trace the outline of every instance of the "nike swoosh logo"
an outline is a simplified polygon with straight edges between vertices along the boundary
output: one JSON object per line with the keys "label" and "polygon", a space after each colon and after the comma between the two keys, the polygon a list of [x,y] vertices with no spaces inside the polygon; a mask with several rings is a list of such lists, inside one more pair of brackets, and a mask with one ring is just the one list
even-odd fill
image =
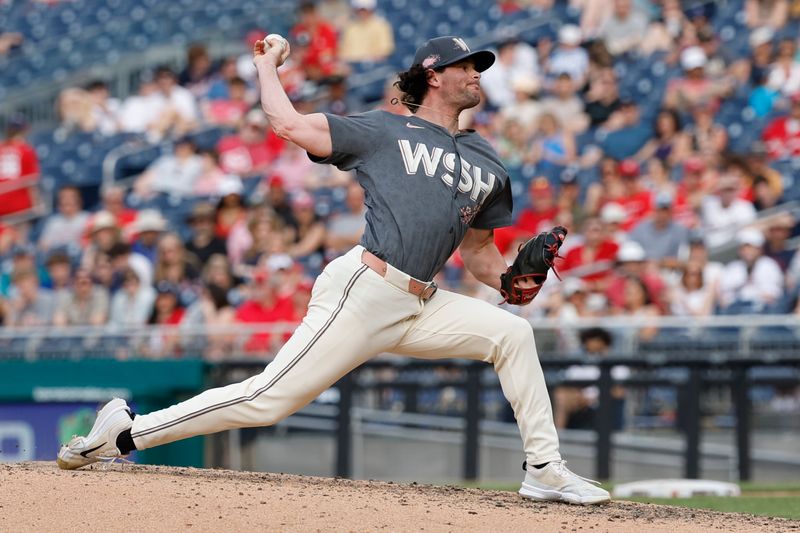
{"label": "nike swoosh logo", "polygon": [[424,127],[415,125],[409,122],[407,122],[406,125],[406,127],[416,129],[425,129]]}
{"label": "nike swoosh logo", "polygon": [[105,445],[106,444],[107,444],[105,441],[104,443],[91,449],[80,452],[80,455],[84,457],[84,458],[88,458],[88,454],[93,452],[99,449]]}

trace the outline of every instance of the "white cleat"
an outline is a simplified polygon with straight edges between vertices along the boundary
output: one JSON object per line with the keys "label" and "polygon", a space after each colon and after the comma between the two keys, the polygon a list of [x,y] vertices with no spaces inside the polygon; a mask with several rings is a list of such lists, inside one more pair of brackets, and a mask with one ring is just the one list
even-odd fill
{"label": "white cleat", "polygon": [[91,430],[86,437],[74,436],[68,444],[62,446],[57,457],[57,464],[61,469],[70,470],[79,468],[100,461],[110,461],[123,457],[116,445],[117,438],[123,431],[128,430],[132,427],[131,411],[124,399],[116,398],[109,402],[101,409]]}
{"label": "white cleat", "polygon": [[598,482],[579,476],[569,470],[566,466],[566,461],[551,461],[542,469],[537,469],[532,466],[526,467],[526,475],[519,490],[519,494],[527,498],[543,501],[559,501],[583,505],[605,503],[610,501],[610,493],[598,486]]}

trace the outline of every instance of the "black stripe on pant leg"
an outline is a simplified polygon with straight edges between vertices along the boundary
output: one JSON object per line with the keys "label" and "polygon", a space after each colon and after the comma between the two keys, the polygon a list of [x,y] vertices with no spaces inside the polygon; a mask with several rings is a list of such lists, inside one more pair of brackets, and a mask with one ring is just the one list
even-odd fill
{"label": "black stripe on pant leg", "polygon": [[345,302],[352,288],[359,277],[365,272],[368,267],[362,266],[355,273],[349,281],[337,306],[329,319],[302,350],[297,354],[293,360],[268,383],[250,395],[236,398],[207,407],[199,411],[185,415],[180,418],[132,435],[133,438],[145,436],[174,426],[210,412],[244,402],[253,400],[268,390],[303,358],[330,326],[342,310]]}

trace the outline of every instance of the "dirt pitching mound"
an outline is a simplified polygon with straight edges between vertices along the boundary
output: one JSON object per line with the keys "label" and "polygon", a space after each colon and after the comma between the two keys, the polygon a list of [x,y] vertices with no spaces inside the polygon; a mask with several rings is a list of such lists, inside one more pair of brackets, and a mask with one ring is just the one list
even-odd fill
{"label": "dirt pitching mound", "polygon": [[556,532],[723,532],[775,532],[800,529],[800,522],[769,518],[621,502],[591,508],[524,500],[514,493],[461,488],[307,477],[279,474],[132,465],[97,466],[79,471],[60,471],[54,463],[0,464],[0,531],[114,532],[119,531],[375,531],[498,531],[504,533],[519,531]]}

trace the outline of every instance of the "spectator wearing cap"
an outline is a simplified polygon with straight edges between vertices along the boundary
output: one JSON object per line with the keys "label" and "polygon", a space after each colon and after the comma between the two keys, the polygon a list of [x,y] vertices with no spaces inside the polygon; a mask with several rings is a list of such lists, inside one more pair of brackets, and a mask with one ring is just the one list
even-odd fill
{"label": "spectator wearing cap", "polygon": [[329,218],[326,225],[326,237],[325,242],[327,259],[331,259],[342,255],[360,242],[366,225],[366,207],[364,203],[364,190],[356,181],[352,181],[347,185],[345,200],[346,211],[334,213]]}
{"label": "spectator wearing cap", "polygon": [[600,26],[598,36],[603,39],[610,53],[614,55],[624,54],[638,48],[644,38],[648,23],[647,16],[636,8],[630,0],[613,0],[613,6],[610,14]]}
{"label": "spectator wearing cap", "polygon": [[38,158],[35,149],[24,139],[28,129],[27,122],[21,117],[12,117],[6,126],[4,139],[0,143],[0,217],[18,214],[31,210],[37,202],[37,189],[40,171]]}
{"label": "spectator wearing cap", "polygon": [[140,284],[146,286],[151,286],[153,281],[153,265],[147,258],[140,254],[133,252],[131,245],[125,242],[116,242],[107,253],[115,276],[121,284],[124,277],[124,272],[129,268],[133,269]]}
{"label": "spectator wearing cap", "polygon": [[725,79],[717,81],[707,76],[705,71],[708,61],[705,51],[700,46],[691,46],[682,51],[680,57],[680,64],[684,72],[684,76],[672,80],[668,83],[663,106],[684,114],[695,107],[709,107],[714,111],[719,108],[721,99],[729,94],[732,89],[731,83]]}
{"label": "spectator wearing cap", "polygon": [[578,178],[577,172],[572,169],[567,169],[559,174],[559,182],[560,186],[557,201],[557,206],[558,212],[554,220],[554,223],[566,216],[571,220],[572,225],[581,225],[586,215],[585,210],[581,202],[581,185]]}
{"label": "spectator wearing cap", "polygon": [[796,221],[792,215],[788,213],[782,213],[769,221],[766,225],[765,243],[763,247],[763,252],[765,256],[773,259],[779,266],[784,273],[788,270],[790,264],[797,251],[795,247],[790,246],[789,240],[796,225]]}
{"label": "spectator wearing cap", "polygon": [[744,7],[745,22],[749,28],[768,27],[774,30],[779,30],[784,27],[787,21],[789,13],[789,2],[786,0],[772,0],[768,1],[758,0],[746,0]]}
{"label": "spectator wearing cap", "polygon": [[202,114],[207,123],[228,128],[237,127],[241,125],[252,103],[249,97],[248,86],[246,81],[237,75],[227,81],[227,95],[223,98],[217,98],[203,101],[201,105]]}
{"label": "spectator wearing cap", "polygon": [[167,194],[181,198],[189,198],[193,196],[195,184],[203,172],[202,158],[197,154],[196,145],[190,138],[184,137],[175,142],[173,153],[162,155],[150,164],[134,183],[133,189],[135,194],[142,199],[150,199],[159,194]]}
{"label": "spectator wearing cap", "polygon": [[72,246],[81,242],[90,221],[90,214],[82,210],[82,200],[80,191],[77,187],[70,185],[65,185],[57,192],[57,213],[49,215],[46,220],[39,238],[39,248],[46,251],[59,246]]}
{"label": "spectator wearing cap", "polygon": [[726,265],[720,280],[720,305],[724,313],[733,314],[761,313],[778,303],[784,291],[784,275],[779,266],[772,258],[764,256],[762,251],[765,241],[763,234],[755,228],[744,228],[735,235],[738,246],[738,259]]}
{"label": "spectator wearing cap", "polygon": [[646,300],[661,310],[667,310],[665,299],[666,284],[656,269],[652,268],[646,260],[646,254],[643,248],[636,241],[625,241],[617,250],[615,267],[606,284],[605,295],[611,307],[619,310],[626,309],[626,287],[628,279],[632,278],[640,280],[645,285],[647,296]]}
{"label": "spectator wearing cap", "polygon": [[286,189],[283,177],[277,174],[273,174],[267,182],[266,191],[266,203],[282,221],[284,226],[291,227],[296,227],[296,222],[292,210],[291,203],[289,199],[289,195]]}
{"label": "spectator wearing cap", "polygon": [[159,211],[154,209],[144,209],[138,213],[135,221],[131,226],[133,234],[132,250],[137,253],[147,258],[151,263],[155,263],[157,252],[157,245],[160,238],[167,228],[167,223]]}
{"label": "spectator wearing cap", "polygon": [[[277,293],[277,289],[266,268],[255,270],[248,288],[249,296],[238,308],[235,315],[236,323],[268,325],[280,323],[291,323],[293,316],[293,306],[290,298],[280,298]],[[288,333],[281,336],[273,335],[271,331],[263,331],[262,327],[259,332],[252,335],[245,344],[245,350],[249,352],[270,353],[274,351],[277,346],[288,338]]]}
{"label": "spectator wearing cap", "polygon": [[71,289],[58,295],[56,301],[56,309],[53,320],[55,326],[99,326],[106,323],[109,310],[109,294],[107,289],[94,283],[90,273],[87,269],[79,268],[75,273]]}
{"label": "spectator wearing cap", "polygon": [[156,291],[151,285],[143,283],[137,271],[128,265],[121,270],[121,287],[113,295],[111,301],[109,324],[116,327],[141,326],[148,322],[153,310],[153,306],[156,298]]}
{"label": "spectator wearing cap", "polygon": [[541,128],[542,119],[545,113],[550,113],[555,116],[559,124],[563,129],[575,134],[585,131],[589,123],[588,117],[584,113],[584,103],[577,93],[579,85],[575,81],[571,74],[567,72],[559,72],[552,83],[551,94],[541,99],[542,113],[539,120],[539,128]]}
{"label": "spectator wearing cap", "polygon": [[762,135],[770,160],[780,160],[800,156],[800,91],[791,97],[791,109],[789,115],[779,117],[770,122],[764,130]]}
{"label": "spectator wearing cap", "polygon": [[583,243],[572,248],[565,254],[563,260],[556,263],[557,267],[566,274],[579,277],[593,286],[600,289],[604,289],[604,283],[610,274],[619,246],[608,235],[601,220],[597,217],[588,217],[584,222],[582,227]]}
{"label": "spectator wearing cap", "polygon": [[293,214],[297,224],[288,249],[289,256],[299,260],[310,260],[321,262],[324,257],[325,251],[326,228],[324,223],[315,210],[315,205],[313,197],[304,191],[294,195],[292,202]]}
{"label": "spectator wearing cap", "polygon": [[107,211],[98,211],[92,215],[88,228],[89,240],[88,245],[84,250],[81,264],[84,268],[91,269],[95,263],[96,257],[100,254],[107,254],[113,245],[120,241],[121,234],[115,216]]}
{"label": "spectator wearing cap", "polygon": [[12,279],[15,290],[7,305],[7,313],[5,325],[13,327],[38,326],[44,326],[51,325],[55,311],[55,297],[51,290],[40,288],[39,277],[35,268],[26,268],[13,271]]}
{"label": "spectator wearing cap", "polygon": [[670,310],[673,315],[687,317],[703,317],[713,314],[716,298],[718,282],[718,277],[711,283],[705,282],[704,265],[698,261],[689,261],[680,269],[681,277],[670,291]]}
{"label": "spectator wearing cap", "polygon": [[340,75],[333,75],[320,81],[320,85],[327,87],[327,95],[317,110],[319,112],[332,114],[340,116],[346,116],[355,112],[362,108],[362,103],[348,88],[347,77]]}
{"label": "spectator wearing cap", "polygon": [[750,57],[742,60],[742,74],[739,76],[742,83],[749,81],[751,85],[758,85],[761,79],[766,83],[773,58],[773,40],[775,35],[773,30],[768,27],[760,27],[753,30],[750,34],[748,40],[751,53]]}
{"label": "spectator wearing cap", "polygon": [[651,214],[634,227],[630,234],[630,239],[640,244],[645,251],[647,261],[655,261],[661,268],[674,269],[679,265],[678,255],[681,248],[688,240],[688,229],[674,220],[672,211],[673,203],[673,196],[667,192],[661,192],[655,196],[655,208]]}
{"label": "spectator wearing cap", "polygon": [[265,114],[259,109],[254,109],[245,116],[244,122],[239,128],[236,133],[222,138],[216,146],[219,157],[220,165],[224,172],[240,176],[244,179],[262,176],[271,168],[271,164],[284,148],[285,142],[276,135],[269,126],[269,122]]}
{"label": "spectator wearing cap", "polygon": [[632,159],[625,159],[619,163],[618,170],[622,185],[619,196],[606,199],[619,205],[625,210],[626,216],[620,227],[627,232],[635,226],[651,212],[653,205],[653,193],[641,185],[640,168],[637,162]]}
{"label": "spectator wearing cap", "polygon": [[719,179],[716,195],[709,195],[703,198],[701,208],[702,227],[707,234],[706,243],[711,248],[723,245],[733,240],[739,229],[753,222],[756,218],[756,212],[752,203],[740,198],[742,186],[742,173],[739,167],[728,163]]}
{"label": "spectator wearing cap", "polygon": [[310,79],[315,81],[334,74],[340,69],[337,56],[338,39],[336,29],[319,15],[314,1],[304,0],[298,7],[298,21],[290,31],[290,37],[295,41],[302,44],[304,49],[301,55],[300,65]]}
{"label": "spectator wearing cap", "polygon": [[186,248],[188,252],[193,254],[199,261],[201,266],[206,264],[209,258],[215,254],[226,255],[226,245],[224,240],[216,236],[215,231],[215,224],[216,210],[214,206],[208,203],[202,202],[195,205],[192,210],[191,214],[187,217],[187,221],[191,229],[191,236],[186,244]]}
{"label": "spectator wearing cap", "polygon": [[220,197],[216,205],[215,226],[215,234],[221,239],[227,239],[234,227],[241,225],[246,223],[247,212],[243,196],[243,185],[239,179],[227,179],[221,186],[219,190]]}
{"label": "spectator wearing cap", "polygon": [[[595,386],[586,387],[566,386],[559,386],[554,389],[554,422],[557,428],[594,430],[596,425],[599,395],[599,389]],[[609,356],[613,343],[613,338],[607,330],[600,328],[590,328],[581,331],[579,335],[581,352],[591,361],[598,361]],[[563,379],[569,381],[596,381],[600,375],[600,368],[595,364],[571,365],[565,369]],[[625,389],[617,384],[611,388],[613,420],[613,429],[620,430],[624,427]],[[618,365],[611,368],[611,375],[614,380],[621,381],[630,377],[630,368]]]}
{"label": "spectator wearing cap", "polygon": [[636,153],[635,160],[642,162],[654,158],[672,166],[682,163],[689,155],[691,149],[687,135],[683,132],[679,115],[675,110],[663,109],[658,112],[654,121],[653,130],[655,135]]}
{"label": "spectator wearing cap", "polygon": [[683,176],[676,189],[675,202],[673,208],[673,213],[676,220],[689,228],[693,228],[699,225],[698,215],[701,211],[703,200],[709,192],[709,181],[706,177],[707,167],[705,162],[701,157],[691,156],[683,163]]}
{"label": "spectator wearing cap", "polygon": [[393,52],[395,48],[393,32],[391,26],[386,19],[375,13],[376,5],[376,0],[351,0],[353,16],[343,29],[339,42],[338,53],[340,59],[351,63],[364,62],[378,62],[386,60]]}
{"label": "spectator wearing cap", "polygon": [[563,73],[567,73],[575,86],[583,86],[589,67],[589,59],[587,51],[581,45],[583,38],[582,31],[578,26],[571,24],[564,24],[558,31],[558,44],[546,62],[546,71],[551,79]]}

